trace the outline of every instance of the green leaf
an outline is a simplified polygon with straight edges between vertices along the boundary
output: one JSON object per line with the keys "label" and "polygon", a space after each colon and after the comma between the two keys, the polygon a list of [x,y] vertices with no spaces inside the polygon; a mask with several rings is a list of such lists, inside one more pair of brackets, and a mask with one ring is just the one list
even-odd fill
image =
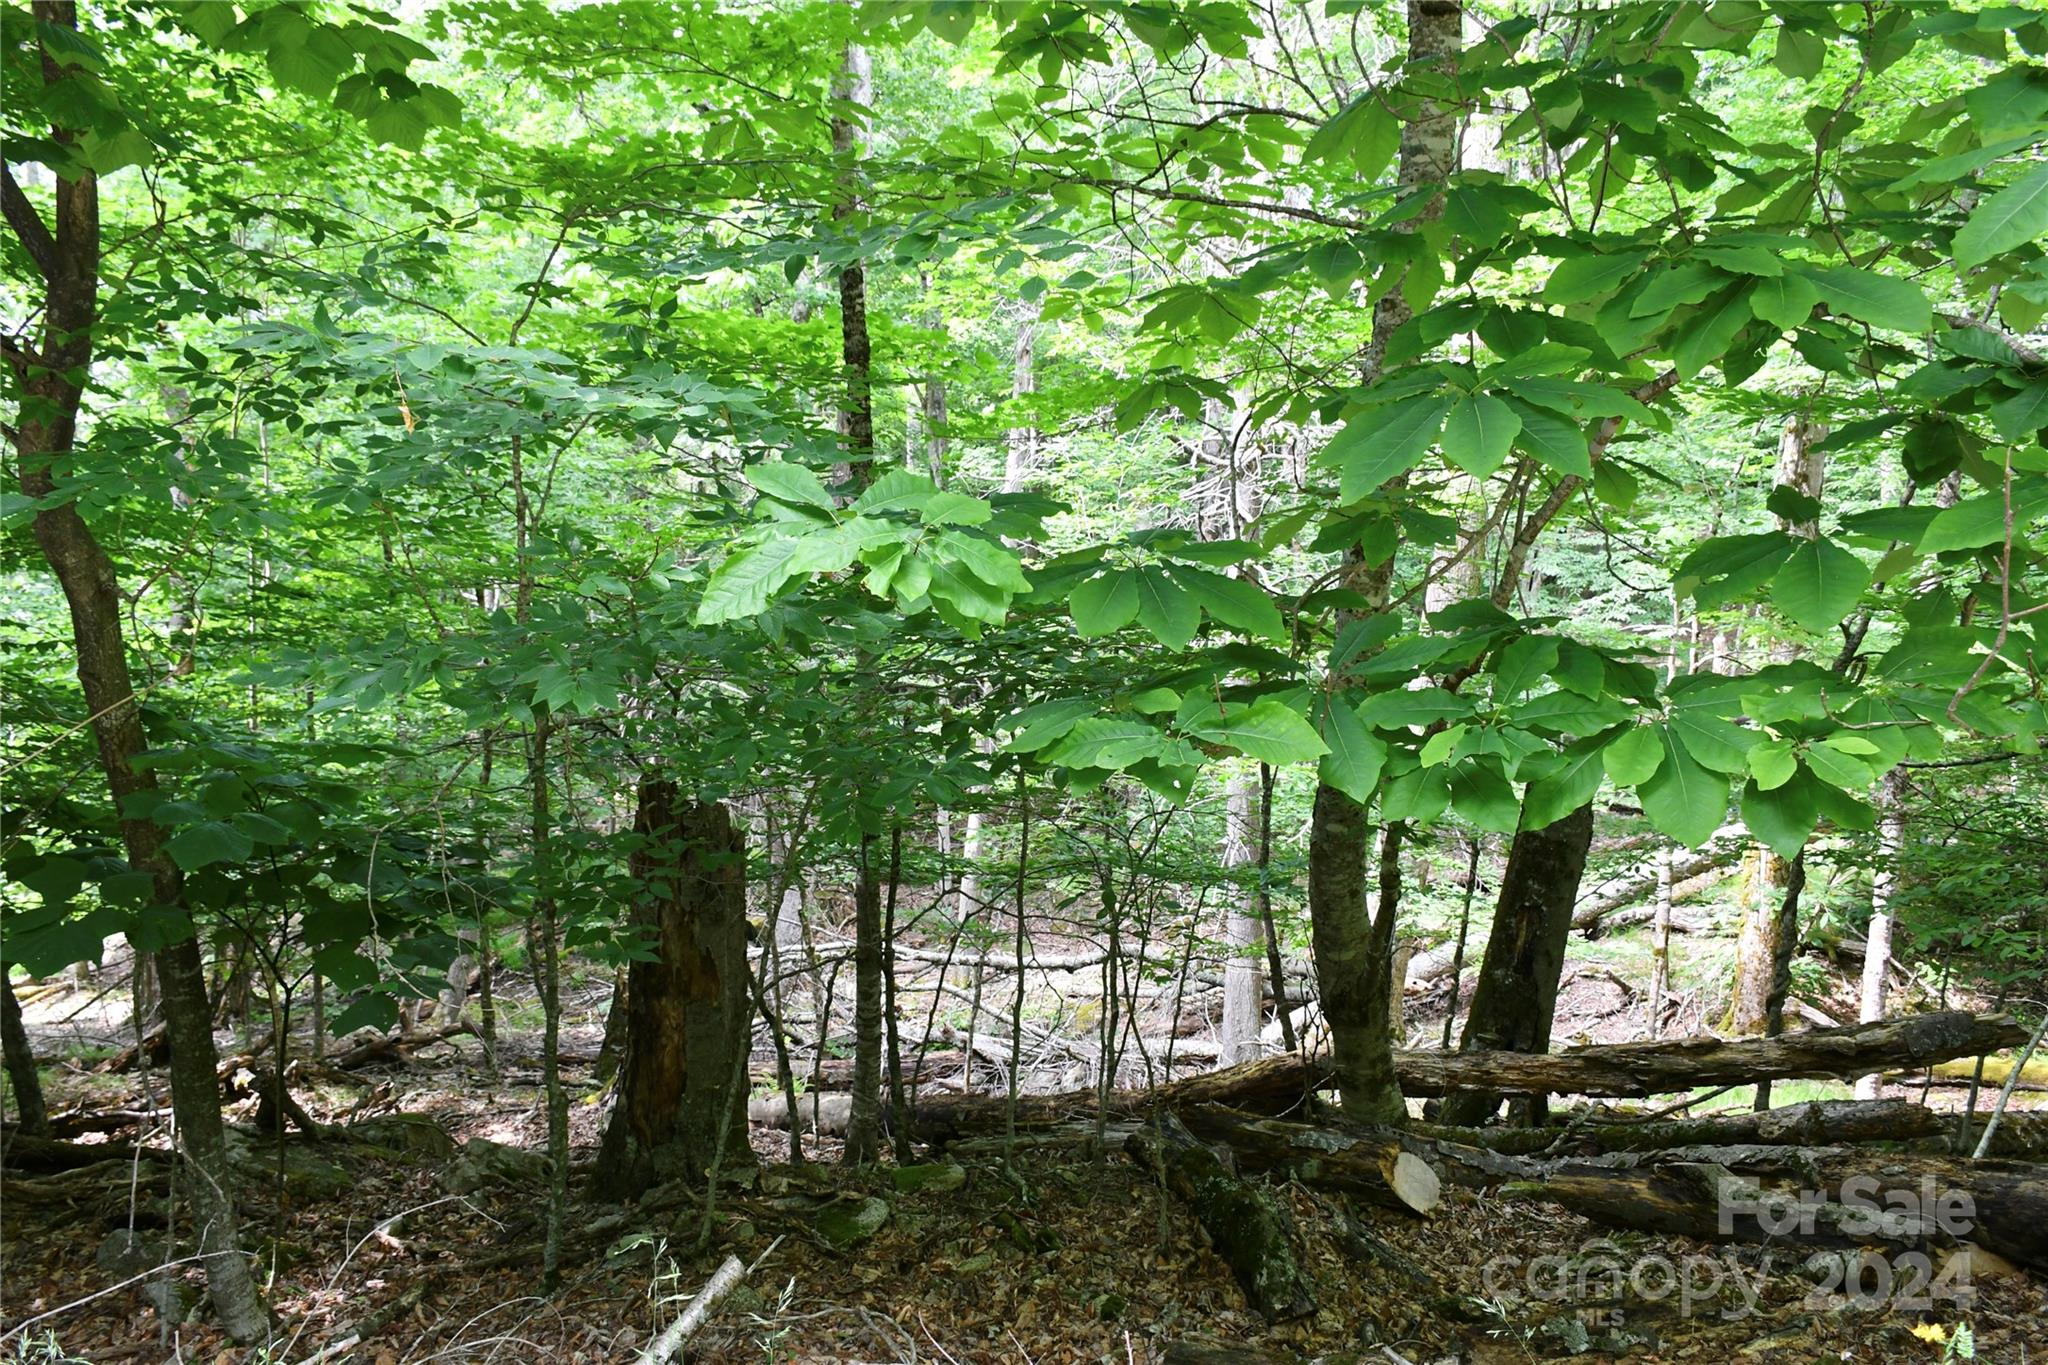
{"label": "green leaf", "polygon": [[1194,638],[1200,624],[1200,608],[1194,596],[1169,580],[1163,572],[1150,568],[1138,571],[1137,593],[1139,601],[1137,616],[1139,623],[1163,644],[1174,650],[1184,649]]}
{"label": "green leaf", "polygon": [[2004,252],[2048,237],[2048,165],[2044,165],[1980,203],[1954,237],[1953,245],[1957,266],[1965,269],[1979,265]]}
{"label": "green leaf", "polygon": [[1805,754],[1806,765],[1817,777],[1834,787],[1848,791],[1862,790],[1868,786],[1874,775],[1870,766],[1859,757],[1845,752],[1827,743],[1809,745]]}
{"label": "green leaf", "polygon": [[1442,429],[1451,403],[1440,396],[1423,395],[1353,417],[1325,449],[1323,459],[1341,471],[1340,497],[1348,505],[1371,494],[1389,480],[1408,471],[1420,462]]}
{"label": "green leaf", "polygon": [[1278,700],[1265,698],[1246,706],[1228,706],[1219,718],[1209,713],[1198,722],[1190,722],[1189,729],[1201,738],[1233,748],[1261,762],[1277,766],[1321,757],[1331,750],[1302,716]]}
{"label": "green leaf", "polygon": [[1573,256],[1560,261],[1545,284],[1542,295],[1545,302],[1557,305],[1566,305],[1600,298],[1618,289],[1641,269],[1648,256],[1648,252],[1625,252],[1613,254]]}
{"label": "green leaf", "polygon": [[1771,602],[1787,617],[1806,630],[1822,633],[1843,622],[1870,582],[1870,572],[1858,557],[1825,538],[1799,544],[1771,582]]}
{"label": "green leaf", "polygon": [[1559,660],[1559,643],[1555,637],[1541,635],[1524,635],[1515,640],[1499,653],[1494,665],[1493,698],[1496,704],[1511,701],[1529,690],[1551,672]]}
{"label": "green leaf", "polygon": [[1270,595],[1254,582],[1184,565],[1175,565],[1168,569],[1173,578],[1192,593],[1213,619],[1252,635],[1278,641],[1287,639],[1284,622]]}
{"label": "green leaf", "polygon": [[1440,687],[1429,687],[1420,689],[1398,688],[1373,694],[1358,706],[1358,718],[1375,729],[1398,730],[1457,718],[1471,713],[1470,703]]}
{"label": "green leaf", "polygon": [[1694,760],[1667,726],[1653,730],[1663,754],[1656,772],[1636,786],[1646,815],[1657,829],[1688,847],[1699,847],[1719,828],[1727,813],[1729,785],[1726,778],[1712,773]]}
{"label": "green leaf", "polygon": [[1604,763],[1607,774],[1620,786],[1635,786],[1651,777],[1662,764],[1664,753],[1661,728],[1643,726],[1626,731],[1604,747]]}
{"label": "green leaf", "polygon": [[1774,789],[1764,790],[1754,781],[1745,783],[1740,802],[1742,817],[1750,834],[1786,860],[1798,856],[1819,821],[1816,786],[1811,777],[1802,771]]}
{"label": "green leaf", "polygon": [[694,617],[699,625],[715,624],[760,614],[791,575],[800,542],[791,538],[776,538],[729,555],[711,575]]}
{"label": "green leaf", "polygon": [[209,821],[184,828],[168,840],[165,847],[181,870],[189,873],[217,863],[243,863],[253,854],[254,843],[250,836],[223,821]]}
{"label": "green leaf", "polygon": [[1522,427],[1522,420],[1506,402],[1488,393],[1462,397],[1451,410],[1442,435],[1443,450],[1448,459],[1474,478],[1485,479],[1502,465]]}
{"label": "green leaf", "polygon": [[1787,272],[1781,276],[1758,279],[1748,296],[1749,307],[1755,316],[1785,331],[1796,329],[1810,320],[1814,308],[1820,301],[1820,292],[1808,278]]}
{"label": "green leaf", "polygon": [[1523,423],[1514,442],[1545,465],[1561,474],[1589,478],[1592,472],[1588,439],[1580,425],[1516,398],[1511,404]]}
{"label": "green leaf", "polygon": [[1399,125],[1378,91],[1367,89],[1312,135],[1302,152],[1304,161],[1346,159],[1362,179],[1375,179],[1388,165],[1398,147]]}
{"label": "green leaf", "polygon": [[1710,365],[1719,362],[1742,329],[1753,317],[1747,296],[1752,287],[1746,280],[1709,299],[1698,313],[1685,319],[1678,327],[1678,335],[1672,346],[1674,365],[1682,379],[1692,379]]}
{"label": "green leaf", "polygon": [[920,519],[927,525],[983,525],[992,519],[993,509],[985,500],[949,491],[936,491],[919,510]]}
{"label": "green leaf", "polygon": [[816,474],[807,468],[777,460],[755,464],[744,471],[745,480],[758,490],[778,501],[797,506],[807,506],[830,511],[834,504]]}
{"label": "green leaf", "polygon": [[1469,727],[1464,724],[1456,724],[1434,733],[1423,744],[1419,752],[1419,762],[1426,767],[1433,767],[1448,761]]}
{"label": "green leaf", "polygon": [[1791,779],[1797,770],[1797,759],[1793,742],[1782,739],[1763,741],[1751,748],[1747,757],[1747,765],[1757,786],[1764,791],[1770,791],[1782,786]]}
{"label": "green leaf", "polygon": [[2048,379],[2034,379],[2018,393],[1991,406],[1989,411],[1994,426],[2005,441],[2018,443],[2031,439],[2048,426]]}
{"label": "green leaf", "polygon": [[1079,635],[1086,639],[1113,634],[1136,618],[1140,604],[1139,587],[1140,571],[1134,568],[1113,566],[1105,572],[1084,582],[1073,590],[1069,598],[1069,610]]}
{"label": "green leaf", "polygon": [[1820,289],[1831,310],[1870,324],[1911,333],[1923,333],[1932,327],[1932,308],[1922,289],[1912,282],[1859,269],[1807,267],[1800,272]]}
{"label": "green leaf", "polygon": [[1521,817],[1521,805],[1495,759],[1475,758],[1456,766],[1449,774],[1449,790],[1452,804],[1459,815],[1480,829],[1506,835],[1514,832]]}
{"label": "green leaf", "polygon": [[1336,700],[1318,708],[1321,713],[1321,736],[1329,751],[1319,762],[1319,782],[1341,791],[1362,805],[1370,802],[1376,790],[1388,752],[1386,744],[1373,734],[1358,717],[1354,708]]}
{"label": "green leaf", "polygon": [[1781,24],[1774,49],[1774,63],[1779,71],[1789,78],[1804,81],[1819,73],[1824,63],[1827,51],[1826,42],[1820,35]]}
{"label": "green leaf", "polygon": [[1564,753],[1561,765],[1555,771],[1527,785],[1521,815],[1521,827],[1532,831],[1546,827],[1595,798],[1602,782],[1604,746],[1596,739],[1588,739],[1574,745]]}
{"label": "green leaf", "polygon": [[1046,760],[1071,768],[1097,768],[1120,770],[1139,760],[1157,756],[1165,750],[1165,736],[1153,726],[1133,720],[1092,717],[1076,722],[1056,744],[1046,751]]}

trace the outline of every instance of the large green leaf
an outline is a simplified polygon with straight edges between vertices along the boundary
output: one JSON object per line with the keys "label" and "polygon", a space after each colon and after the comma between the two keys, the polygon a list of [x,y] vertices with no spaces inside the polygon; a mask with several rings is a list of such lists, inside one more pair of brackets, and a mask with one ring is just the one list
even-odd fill
{"label": "large green leaf", "polygon": [[1489,393],[1462,397],[1450,411],[1442,436],[1444,454],[1450,461],[1475,478],[1485,478],[1497,470],[1506,459],[1522,426],[1521,419],[1507,403]]}
{"label": "large green leaf", "polygon": [[2020,392],[1993,404],[1989,410],[1993,425],[2007,442],[2024,442],[2048,427],[2048,379],[2032,379]]}
{"label": "large green leaf", "polygon": [[1857,556],[1824,538],[1799,544],[1771,582],[1771,600],[1777,608],[1800,627],[1819,634],[1843,623],[1870,581],[1870,571]]}
{"label": "large green leaf", "polygon": [[167,841],[165,847],[181,870],[189,873],[217,863],[238,864],[247,861],[254,851],[254,842],[249,835],[223,821],[208,821],[181,829]]}
{"label": "large green leaf", "polygon": [[1188,727],[1201,738],[1230,747],[1262,762],[1276,766],[1322,757],[1330,749],[1301,715],[1276,699],[1266,698],[1245,706],[1227,706],[1220,716],[1210,713]]}
{"label": "large green leaf", "polygon": [[1790,779],[1768,791],[1752,780],[1744,784],[1740,805],[1743,820],[1750,834],[1783,858],[1792,859],[1801,851],[1819,820],[1818,784],[1802,769]]}
{"label": "large green leaf", "polygon": [[1604,763],[1607,774],[1620,786],[1635,786],[1654,775],[1663,762],[1664,752],[1661,728],[1640,726],[1622,733],[1604,747]]}
{"label": "large green leaf", "polygon": [[1321,736],[1328,750],[1319,763],[1319,780],[1324,784],[1336,788],[1361,804],[1369,803],[1377,787],[1388,752],[1387,747],[1358,717],[1354,708],[1338,699],[1320,707]]}
{"label": "large green leaf", "polygon": [[1542,463],[1561,474],[1589,478],[1592,473],[1589,443],[1584,431],[1579,425],[1544,409],[1520,400],[1513,400],[1513,407],[1522,424],[1514,442]]}
{"label": "large green leaf", "polygon": [[697,624],[717,624],[759,614],[793,573],[791,565],[799,552],[800,542],[795,538],[778,537],[728,556],[711,575],[695,614]]}
{"label": "large green leaf", "polygon": [[1910,281],[1850,267],[1808,268],[1801,272],[1818,287],[1832,311],[1875,325],[1913,333],[1926,332],[1932,325],[1932,308],[1922,289]]}
{"label": "large green leaf", "polygon": [[1599,736],[1578,742],[1565,751],[1557,768],[1528,786],[1525,793],[1521,817],[1522,827],[1531,830],[1544,828],[1593,799],[1601,785],[1604,774],[1603,758],[1604,746]]}
{"label": "large green leaf", "polygon": [[1720,361],[1736,337],[1752,317],[1748,296],[1751,285],[1745,280],[1708,299],[1697,314],[1688,317],[1679,324],[1671,349],[1675,368],[1682,379],[1692,379],[1707,367]]}
{"label": "large green leaf", "polygon": [[1573,256],[1561,260],[1543,287],[1543,300],[1551,304],[1566,305],[1600,298],[1618,289],[1641,269],[1647,257],[1646,252],[1623,252],[1614,254]]}
{"label": "large green leaf", "polygon": [[1789,273],[1775,277],[1759,279],[1751,289],[1748,300],[1751,311],[1758,317],[1782,330],[1793,330],[1810,320],[1814,308],[1820,301],[1820,292],[1811,281],[1800,275]]}
{"label": "large green leaf", "polygon": [[1286,637],[1284,622],[1270,595],[1253,580],[1232,577],[1186,565],[1173,565],[1167,570],[1175,580],[1191,592],[1212,618],[1226,625],[1256,636],[1283,642]]}
{"label": "large green leaf", "polygon": [[1082,583],[1070,593],[1068,606],[1077,631],[1084,639],[1113,634],[1136,618],[1140,604],[1139,589],[1140,571],[1134,568],[1112,566],[1101,574]]}
{"label": "large green leaf", "polygon": [[1395,730],[1453,719],[1470,714],[1470,703],[1439,686],[1419,689],[1401,688],[1375,693],[1358,706],[1359,719],[1373,728]]}
{"label": "large green leaf", "polygon": [[1166,746],[1165,736],[1153,726],[1133,720],[1093,717],[1077,721],[1059,742],[1046,751],[1047,760],[1069,767],[1119,770],[1142,759],[1158,756]]}
{"label": "large green leaf", "polygon": [[1716,831],[1727,814],[1729,787],[1728,778],[1712,773],[1694,759],[1668,727],[1659,727],[1655,732],[1663,754],[1656,772],[1636,787],[1645,813],[1656,828],[1687,847],[1699,847]]}
{"label": "large green leaf", "polygon": [[2048,238],[2048,165],[2043,165],[1980,203],[1954,237],[1953,246],[1957,265],[1965,269],[1981,264],[2006,251]]}
{"label": "large green leaf", "polygon": [[1352,418],[1326,448],[1323,458],[1340,469],[1340,496],[1346,505],[1366,497],[1390,480],[1418,465],[1442,429],[1451,403],[1445,397],[1423,394]]}
{"label": "large green leaf", "polygon": [[1148,568],[1138,571],[1137,591],[1139,600],[1137,618],[1140,624],[1162,643],[1175,650],[1183,649],[1190,643],[1199,628],[1200,608],[1195,598],[1156,569]]}

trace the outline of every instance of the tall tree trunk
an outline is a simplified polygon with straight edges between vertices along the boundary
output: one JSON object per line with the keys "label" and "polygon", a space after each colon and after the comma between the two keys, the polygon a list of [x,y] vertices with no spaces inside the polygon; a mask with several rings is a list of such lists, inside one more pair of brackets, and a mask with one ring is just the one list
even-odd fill
{"label": "tall tree trunk", "polygon": [[[55,181],[55,230],[50,229],[8,172],[0,171],[0,195],[7,221],[43,280],[43,340],[37,352],[9,340],[3,351],[24,392],[14,436],[21,493],[41,505],[33,517],[33,535],[66,597],[72,624],[77,671],[100,761],[132,869],[150,876],[155,904],[180,915],[189,913],[181,872],[167,852],[162,827],[129,811],[151,805],[159,789],[153,769],[135,767],[133,759],[147,747],[122,635],[122,599],[111,560],[72,502],[56,502],[55,465],[73,453],[84,384],[92,362],[101,246],[96,176],[89,170]],[[217,1065],[203,962],[197,937],[187,937],[156,952],[154,960],[169,1043],[173,1110],[189,1169],[188,1188],[209,1288],[223,1326],[236,1341],[253,1342],[267,1337],[271,1321],[239,1248],[237,1219],[219,1104]],[[77,30],[78,12],[72,0],[35,0],[35,21],[54,30]],[[53,91],[73,77],[46,46],[41,57],[44,85]],[[61,145],[75,141],[73,132],[59,128],[53,134]]]}
{"label": "tall tree trunk", "polygon": [[883,1011],[883,901],[876,835],[863,833],[859,839],[855,902],[855,1062],[853,1074],[851,1111],[843,1156],[848,1164],[866,1164],[878,1159],[881,1152],[881,1090],[884,1046]]}
{"label": "tall tree trunk", "polygon": [[1671,844],[1665,843],[1659,849],[1657,856],[1654,922],[1652,940],[1652,975],[1648,996],[1647,1036],[1654,1038],[1661,1036],[1665,1003],[1671,989],[1671,971],[1670,952],[1672,923],[1674,854]]}
{"label": "tall tree trunk", "polygon": [[[1797,900],[1804,878],[1803,851],[1790,863],[1760,844],[1752,851],[1754,860],[1737,947],[1736,967],[1728,1026],[1736,1033],[1774,1035],[1782,1029],[1782,1008],[1789,981],[1789,964],[1797,945]],[[1823,492],[1826,460],[1820,447],[1828,428],[1796,413],[1785,421],[1773,482],[1817,501]],[[1811,540],[1818,536],[1818,523],[1814,519],[1779,517],[1778,526],[1793,537]],[[1787,644],[1774,649],[1776,662],[1792,662],[1797,652]],[[1768,1107],[1769,1084],[1757,1087],[1757,1107]]]}
{"label": "tall tree trunk", "polygon": [[[1263,929],[1256,890],[1234,886],[1229,887],[1230,904],[1226,920],[1226,941],[1229,954],[1224,973],[1220,1061],[1226,1066],[1255,1059],[1259,1054],[1262,1009],[1260,958],[1263,948]],[[1255,778],[1240,767],[1229,780],[1226,798],[1226,830],[1222,862],[1227,871],[1251,866],[1256,861],[1253,805]]]}
{"label": "tall tree trunk", "polygon": [[[1874,1023],[1886,1016],[1887,978],[1891,964],[1894,921],[1892,902],[1898,879],[1897,863],[1903,849],[1905,779],[1903,770],[1895,769],[1880,783],[1878,863],[1872,874],[1871,891],[1872,912],[1867,932],[1860,992],[1859,1022]],[[1882,1079],[1874,1074],[1857,1079],[1856,1092],[1858,1099],[1876,1099]]]}
{"label": "tall tree trunk", "polygon": [[[1362,1122],[1401,1122],[1407,1113],[1394,1075],[1389,1020],[1391,943],[1398,908],[1400,828],[1390,825],[1381,838],[1381,899],[1376,911],[1368,910],[1366,891],[1369,828],[1364,807],[1340,789],[1320,783],[1315,794],[1310,835],[1308,899],[1320,997],[1331,1032],[1341,1099],[1349,1117]],[[1455,108],[1424,98],[1411,105],[1401,130],[1398,177],[1401,186],[1441,185],[1457,164]],[[1408,0],[1409,64],[1415,69],[1452,67],[1461,43],[1462,5],[1456,0]],[[1377,300],[1363,378],[1368,383],[1378,379],[1387,345],[1398,328],[1413,314],[1401,282],[1395,282]],[[1346,553],[1348,586],[1360,591],[1375,612],[1384,609],[1394,564],[1367,565],[1356,547]],[[1400,227],[1409,232],[1441,216],[1443,196],[1438,193]],[[1339,629],[1350,617],[1340,612]]]}
{"label": "tall tree trunk", "polygon": [[47,1112],[38,1069],[24,1023],[22,1010],[13,989],[6,964],[0,962],[0,1051],[4,1051],[5,1070],[14,1095],[20,1131],[31,1136],[47,1136],[49,1131]]}
{"label": "tall tree trunk", "polygon": [[[1593,810],[1590,802],[1540,830],[1519,829],[1513,842],[1461,1044],[1460,1051],[1490,1050],[1538,1053],[1548,1051],[1556,999],[1572,916],[1593,833]],[[1498,1109],[1499,1095],[1485,1092],[1460,1092],[1445,1099],[1442,1122],[1468,1126],[1481,1123]],[[1543,1120],[1543,1098],[1515,1102],[1526,1109],[1516,1121],[1535,1125]]]}
{"label": "tall tree trunk", "polygon": [[629,864],[636,884],[635,922],[651,936],[657,957],[631,963],[624,992],[625,1042],[616,1104],[602,1142],[593,1187],[602,1198],[623,1198],[670,1179],[706,1183],[714,1163],[748,1155],[743,1107],[732,1092],[748,1045],[751,1015],[746,958],[745,839],[723,803],[683,802],[674,781],[650,775],[640,781],[634,831],[641,841]]}

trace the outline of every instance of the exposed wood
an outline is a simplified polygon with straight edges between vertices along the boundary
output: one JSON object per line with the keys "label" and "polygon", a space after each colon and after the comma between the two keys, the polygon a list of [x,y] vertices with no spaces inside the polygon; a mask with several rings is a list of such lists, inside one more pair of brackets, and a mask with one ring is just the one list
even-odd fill
{"label": "exposed wood", "polygon": [[1180,1112],[1189,1130],[1202,1139],[1227,1144],[1242,1170],[1286,1172],[1307,1184],[1348,1194],[1379,1206],[1417,1214],[1431,1213],[1440,1201],[1440,1178],[1423,1159],[1406,1149],[1396,1135],[1368,1130],[1352,1131],[1255,1116],[1217,1106],[1198,1106]]}
{"label": "exposed wood", "polygon": [[1231,1174],[1210,1148],[1190,1134],[1172,1115],[1165,1116],[1130,1135],[1124,1151],[1161,1178],[1168,1188],[1189,1205],[1220,1258],[1229,1265],[1251,1306],[1269,1320],[1291,1319],[1313,1311],[1315,1304],[1310,1282],[1293,1249],[1284,1212],[1271,1192],[1254,1186]]}
{"label": "exposed wood", "polygon": [[473,1034],[477,1031],[472,1023],[461,1022],[427,1033],[378,1035],[326,1059],[328,1066],[346,1070],[385,1060],[403,1063],[410,1060],[410,1054],[429,1045],[465,1034]]}

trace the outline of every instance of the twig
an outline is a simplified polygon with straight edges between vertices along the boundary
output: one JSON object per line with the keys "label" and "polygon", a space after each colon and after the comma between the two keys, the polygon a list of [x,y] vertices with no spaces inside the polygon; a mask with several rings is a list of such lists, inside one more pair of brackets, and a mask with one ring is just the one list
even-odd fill
{"label": "twig", "polygon": [[688,1339],[702,1326],[718,1303],[744,1280],[748,1268],[736,1257],[729,1255],[686,1307],[680,1316],[636,1358],[635,1365],[667,1365]]}

